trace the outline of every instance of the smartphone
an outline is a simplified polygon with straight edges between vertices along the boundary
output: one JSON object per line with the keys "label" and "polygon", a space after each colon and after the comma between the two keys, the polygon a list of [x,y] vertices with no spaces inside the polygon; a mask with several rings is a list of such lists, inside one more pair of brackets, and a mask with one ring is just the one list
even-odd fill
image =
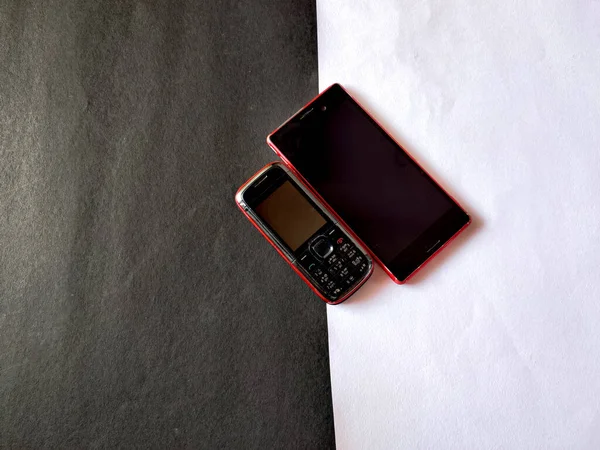
{"label": "smartphone", "polygon": [[259,171],[238,190],[235,197],[238,206],[246,216],[318,296],[328,304],[339,304],[352,295],[370,276],[373,270],[372,260],[361,246],[282,163],[271,163]]}
{"label": "smartphone", "polygon": [[469,225],[470,217],[458,203],[338,84],[333,84],[271,134],[266,141],[285,163],[337,217],[370,252],[374,259],[396,283],[403,283]]}

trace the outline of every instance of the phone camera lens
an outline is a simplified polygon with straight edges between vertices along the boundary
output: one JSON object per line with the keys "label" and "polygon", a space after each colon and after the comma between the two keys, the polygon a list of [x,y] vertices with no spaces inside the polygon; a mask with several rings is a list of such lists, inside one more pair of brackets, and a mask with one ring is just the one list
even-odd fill
{"label": "phone camera lens", "polygon": [[322,107],[321,105],[321,110],[322,112],[326,111],[327,108],[324,104]]}

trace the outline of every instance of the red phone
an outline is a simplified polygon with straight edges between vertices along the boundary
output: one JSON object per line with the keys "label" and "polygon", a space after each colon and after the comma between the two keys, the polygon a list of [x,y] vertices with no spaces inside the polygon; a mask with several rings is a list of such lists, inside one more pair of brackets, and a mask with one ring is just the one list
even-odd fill
{"label": "red phone", "polygon": [[238,207],[296,272],[322,300],[329,304],[338,304],[350,297],[370,276],[373,270],[372,260],[361,246],[335,219],[286,167],[280,163],[271,163],[259,171],[238,190],[235,197]]}
{"label": "red phone", "polygon": [[339,84],[333,84],[267,137],[267,142],[280,157],[313,191],[353,233],[354,237],[368,249],[373,257],[396,283],[402,284],[470,224],[470,217],[464,210]]}

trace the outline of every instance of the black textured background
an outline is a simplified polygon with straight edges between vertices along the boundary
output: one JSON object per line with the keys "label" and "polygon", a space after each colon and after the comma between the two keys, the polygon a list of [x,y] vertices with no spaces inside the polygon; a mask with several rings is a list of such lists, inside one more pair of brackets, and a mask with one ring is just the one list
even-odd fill
{"label": "black textured background", "polygon": [[235,208],[233,199],[236,188],[274,156],[265,145],[265,135],[317,92],[316,20],[314,0],[282,2],[197,1],[0,2],[0,297],[0,446],[23,448],[84,448],[88,447],[317,449],[334,447],[325,307]]}

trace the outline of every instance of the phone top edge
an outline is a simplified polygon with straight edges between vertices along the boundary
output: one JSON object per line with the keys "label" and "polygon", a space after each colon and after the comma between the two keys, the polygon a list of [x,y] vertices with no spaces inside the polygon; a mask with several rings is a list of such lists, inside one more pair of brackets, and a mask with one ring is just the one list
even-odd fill
{"label": "phone top edge", "polygon": [[272,136],[274,135],[282,128],[297,117],[301,113],[328,91],[333,87],[337,87],[341,88],[344,92],[348,93],[347,92],[342,85],[336,82],[330,85],[322,91],[321,91],[303,106],[291,115],[287,120],[280,124],[277,128],[267,135],[267,144],[272,145]]}
{"label": "phone top edge", "polygon": [[236,192],[235,196],[235,200],[237,204],[244,203],[243,195],[254,181],[261,176],[272,167],[275,166],[281,167],[287,173],[288,173],[287,169],[284,164],[278,161],[273,161],[264,166],[255,173],[244,183],[240,186]]}

